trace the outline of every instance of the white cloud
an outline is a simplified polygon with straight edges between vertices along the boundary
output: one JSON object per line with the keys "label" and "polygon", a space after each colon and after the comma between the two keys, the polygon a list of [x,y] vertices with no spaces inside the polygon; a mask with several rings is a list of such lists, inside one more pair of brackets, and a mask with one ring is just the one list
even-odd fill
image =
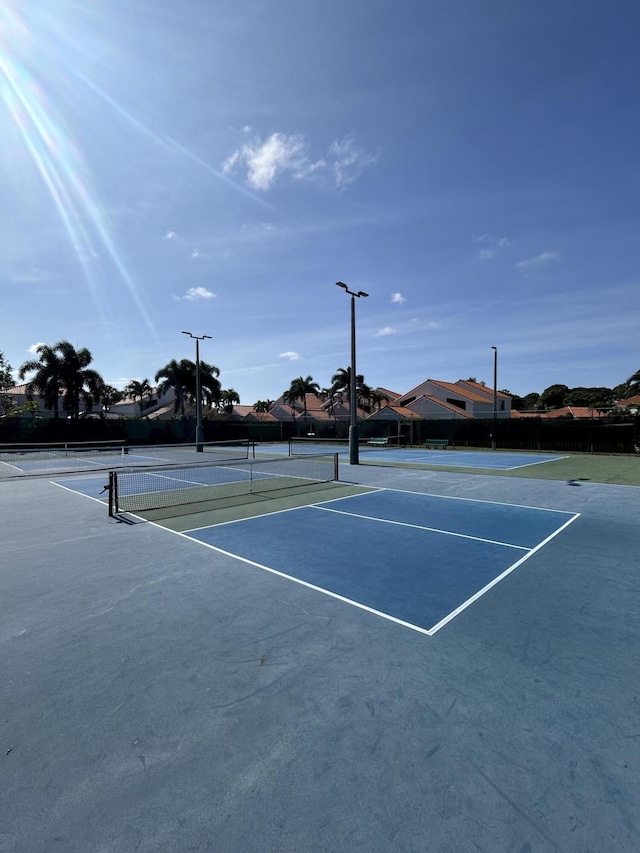
{"label": "white cloud", "polygon": [[184,296],[174,296],[174,300],[199,301],[214,299],[217,295],[203,287],[189,288]]}
{"label": "white cloud", "polygon": [[198,257],[199,257],[199,253],[198,249],[195,249],[191,254],[190,258],[194,259]]}
{"label": "white cloud", "polygon": [[541,270],[553,261],[561,260],[561,253],[554,251],[546,251],[537,256],[527,259],[522,260],[516,264],[516,269],[524,273],[534,273]]}
{"label": "white cloud", "polygon": [[279,173],[289,170],[297,171],[304,163],[306,159],[304,138],[300,135],[296,134],[289,135],[275,132],[271,134],[264,143],[259,139],[253,144],[245,144],[228,158],[223,165],[223,171],[228,175],[239,163],[244,163],[247,168],[247,183],[255,189],[266,191],[270,189]]}
{"label": "white cloud", "polygon": [[406,300],[406,299],[402,294],[398,292],[394,292],[391,296],[391,303],[399,304],[403,304]]}
{"label": "white cloud", "polygon": [[177,237],[177,233],[171,230],[166,232],[165,237],[164,239],[169,240],[173,239]]}
{"label": "white cloud", "polygon": [[326,183],[329,175],[339,190],[357,179],[366,166],[376,161],[377,157],[368,153],[358,146],[351,135],[341,140],[335,140],[330,144],[327,156],[311,160],[309,153],[309,147],[303,135],[274,132],[263,142],[259,136],[251,143],[245,143],[228,157],[221,169],[227,175],[243,164],[247,169],[246,181],[252,188],[266,192],[273,186],[278,176],[288,173],[296,180],[306,180]]}
{"label": "white cloud", "polygon": [[382,336],[386,336],[398,334],[399,329],[390,326],[386,326],[376,332],[375,335],[377,337]]}
{"label": "white cloud", "polygon": [[38,342],[29,347],[27,351],[28,352],[32,355],[38,355],[37,351],[38,347],[46,345],[42,342]]}
{"label": "white cloud", "polygon": [[301,356],[297,352],[291,351],[285,351],[287,352],[280,353],[278,357],[292,361],[299,360]]}

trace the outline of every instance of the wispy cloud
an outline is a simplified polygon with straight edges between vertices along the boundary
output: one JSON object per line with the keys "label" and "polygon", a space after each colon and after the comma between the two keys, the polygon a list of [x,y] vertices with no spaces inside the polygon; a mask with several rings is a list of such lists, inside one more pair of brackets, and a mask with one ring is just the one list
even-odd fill
{"label": "wispy cloud", "polygon": [[178,234],[174,231],[170,230],[166,232],[164,239],[167,240],[171,240],[176,238]]}
{"label": "wispy cloud", "polygon": [[281,133],[272,133],[264,143],[259,140],[252,144],[245,144],[228,158],[223,165],[223,172],[228,175],[239,163],[247,166],[247,183],[254,189],[265,191],[269,190],[273,184],[278,174],[287,171],[295,171],[301,167],[306,159],[305,150],[306,146],[303,137],[297,134],[289,135]]}
{"label": "wispy cloud", "polygon": [[545,251],[537,256],[520,261],[516,265],[516,269],[526,274],[539,272],[549,264],[555,261],[561,260],[561,253],[554,251]]}
{"label": "wispy cloud", "polygon": [[398,292],[394,292],[391,296],[390,303],[401,304],[406,303],[406,298],[402,294]]}
{"label": "wispy cloud", "polygon": [[292,361],[299,360],[300,356],[297,352],[293,351],[287,351],[279,354],[278,358],[286,359]]}
{"label": "wispy cloud", "polygon": [[28,348],[27,352],[31,354],[32,355],[38,355],[37,351],[38,347],[46,345],[42,342],[37,342]]}
{"label": "wispy cloud", "polygon": [[175,296],[173,297],[175,301],[181,300],[194,302],[197,301],[203,301],[210,300],[216,297],[217,295],[203,287],[189,288],[183,296]]}
{"label": "wispy cloud", "polygon": [[477,237],[472,238],[474,243],[480,244],[484,247],[479,250],[478,257],[479,260],[490,260],[503,249],[511,245],[510,241],[505,237],[495,237],[488,234],[484,234]]}
{"label": "wispy cloud", "polygon": [[354,182],[366,167],[377,160],[377,155],[370,154],[357,144],[353,135],[332,141],[325,156],[317,158],[311,157],[308,144],[303,134],[289,134],[274,132],[264,142],[259,136],[251,143],[243,144],[227,158],[222,167],[224,173],[228,174],[241,167],[246,167],[246,183],[253,188],[265,192],[271,189],[279,176],[287,174],[296,181],[306,180],[327,183],[331,180],[339,190]]}
{"label": "wispy cloud", "polygon": [[341,140],[334,140],[331,144],[329,150],[330,165],[338,188],[342,188],[350,184],[358,178],[366,166],[370,165],[377,160],[377,155],[371,155],[357,145],[353,136],[348,136]]}
{"label": "wispy cloud", "polygon": [[376,337],[394,335],[399,333],[399,330],[397,328],[386,326],[376,332],[375,335]]}

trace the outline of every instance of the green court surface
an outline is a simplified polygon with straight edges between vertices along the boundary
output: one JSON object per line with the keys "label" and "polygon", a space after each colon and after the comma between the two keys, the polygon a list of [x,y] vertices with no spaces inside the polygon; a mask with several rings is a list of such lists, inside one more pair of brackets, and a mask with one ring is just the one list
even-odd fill
{"label": "green court surface", "polygon": [[[551,464],[533,465],[506,471],[491,471],[486,468],[461,468],[456,466],[456,471],[463,473],[480,473],[488,475],[536,479],[588,481],[596,483],[640,486],[640,456],[595,454],[559,453],[560,458]],[[390,454],[388,463],[382,462],[375,463],[381,465],[390,464],[396,466],[403,466],[402,461],[394,461]],[[442,470],[442,464],[433,467],[425,463],[418,466],[428,470]],[[491,451],[479,451],[479,455],[484,453],[491,454]],[[415,463],[406,467],[417,467]],[[455,449],[447,452],[456,453]],[[366,455],[362,461],[366,462]]]}

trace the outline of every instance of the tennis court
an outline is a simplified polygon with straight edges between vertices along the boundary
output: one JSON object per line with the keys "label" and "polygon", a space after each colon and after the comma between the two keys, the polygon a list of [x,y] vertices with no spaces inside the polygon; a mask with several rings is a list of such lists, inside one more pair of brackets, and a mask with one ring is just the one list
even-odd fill
{"label": "tennis court", "polygon": [[[395,463],[414,465],[440,466],[450,468],[470,468],[501,471],[509,471],[530,466],[553,462],[564,458],[561,454],[505,452],[496,451],[448,449],[442,450],[414,447],[408,447],[392,443],[385,447],[369,445],[366,439],[359,441],[359,457],[363,464]],[[291,440],[288,445],[268,445],[262,448],[258,445],[256,449],[258,453],[263,449],[269,453],[288,453],[292,455],[317,454],[325,452],[338,452],[343,459],[349,459],[348,440],[324,439],[299,437]]]}
{"label": "tennis court", "polygon": [[[0,641],[3,653],[0,800],[0,847],[6,851],[93,850],[336,850],[637,851],[640,838],[640,742],[637,725],[640,594],[636,560],[638,488],[404,467],[340,464],[339,481],[317,481],[263,492],[236,494],[246,479],[218,483],[223,497],[212,502],[202,475],[176,460],[174,471],[140,468],[163,484],[138,493],[169,500],[177,490],[192,503],[107,515],[108,471],[0,481],[4,544],[0,552]],[[251,471],[254,460],[226,460],[213,468]],[[278,479],[268,468],[252,482]],[[181,488],[167,487],[166,478],[176,476]]]}

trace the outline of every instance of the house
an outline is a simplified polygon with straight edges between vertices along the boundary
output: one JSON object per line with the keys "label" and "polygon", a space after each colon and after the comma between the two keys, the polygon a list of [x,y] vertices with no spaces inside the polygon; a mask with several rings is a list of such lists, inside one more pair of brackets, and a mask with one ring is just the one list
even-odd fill
{"label": "house", "polygon": [[[429,379],[395,400],[392,404],[409,408],[420,413],[423,418],[453,418],[457,417],[494,418],[494,390],[478,383],[467,380],[459,380],[453,383]],[[497,408],[495,416],[499,418],[509,418],[511,414],[511,396],[498,391],[496,395]]]}

